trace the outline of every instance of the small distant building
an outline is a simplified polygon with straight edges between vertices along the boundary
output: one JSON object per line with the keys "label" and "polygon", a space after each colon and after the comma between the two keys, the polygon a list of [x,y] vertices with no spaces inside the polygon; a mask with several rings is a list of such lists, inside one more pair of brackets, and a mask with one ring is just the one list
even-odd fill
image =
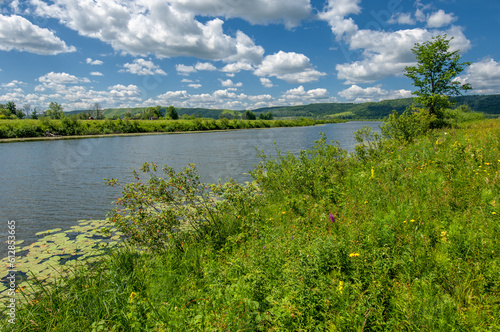
{"label": "small distant building", "polygon": [[149,120],[158,120],[158,117],[150,117]]}

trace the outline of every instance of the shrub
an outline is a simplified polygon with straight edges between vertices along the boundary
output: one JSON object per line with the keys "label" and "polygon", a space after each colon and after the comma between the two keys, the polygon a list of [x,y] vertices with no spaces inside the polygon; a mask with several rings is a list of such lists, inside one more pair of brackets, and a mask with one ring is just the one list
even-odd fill
{"label": "shrub", "polygon": [[[170,250],[183,252],[185,244],[192,241],[209,243],[219,248],[228,236],[240,227],[226,219],[222,219],[220,212],[233,209],[237,212],[249,207],[248,203],[256,201],[257,191],[255,187],[244,187],[232,181],[225,184],[209,185],[200,182],[199,177],[193,164],[188,165],[183,171],[176,173],[172,167],[163,166],[162,170],[166,178],[158,177],[155,172],[159,169],[155,163],[145,163],[141,168],[142,174],[149,174],[150,178],[146,183],[142,181],[138,172],[132,171],[137,182],[128,184],[123,187],[122,197],[115,203],[119,206],[110,212],[109,218],[125,236],[132,243],[149,249],[154,252],[164,252]],[[108,184],[117,186],[117,180],[111,179]]]}
{"label": "shrub", "polygon": [[383,125],[381,128],[382,133],[385,138],[394,139],[398,141],[410,142],[417,137],[426,133],[431,128],[431,124],[436,120],[435,116],[430,115],[429,111],[425,109],[412,107],[406,110],[400,115],[395,111],[385,120]]}
{"label": "shrub", "polygon": [[466,122],[480,120],[484,119],[484,114],[472,111],[468,105],[461,105],[454,109],[446,109],[443,116],[444,118],[444,124],[448,127],[456,127],[460,124]]}

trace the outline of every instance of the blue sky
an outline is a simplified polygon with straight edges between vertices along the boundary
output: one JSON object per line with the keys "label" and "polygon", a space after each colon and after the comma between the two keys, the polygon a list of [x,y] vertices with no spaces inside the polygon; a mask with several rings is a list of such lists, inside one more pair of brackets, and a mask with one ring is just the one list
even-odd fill
{"label": "blue sky", "polygon": [[415,0],[390,0],[379,1],[357,0],[172,0],[0,0],[0,103],[14,101],[19,108],[27,104],[44,111],[52,100],[61,104],[66,111],[90,108],[97,102],[104,108],[117,107],[163,106],[250,109],[268,106],[304,104],[326,102],[359,102],[410,97],[413,90],[410,80],[403,76],[405,66],[416,64],[411,49],[417,41],[422,43],[436,35],[445,34],[454,38],[451,43],[452,50],[459,49],[463,60],[474,62],[458,78],[463,82],[471,83],[474,94],[500,94],[500,3],[495,0]]}

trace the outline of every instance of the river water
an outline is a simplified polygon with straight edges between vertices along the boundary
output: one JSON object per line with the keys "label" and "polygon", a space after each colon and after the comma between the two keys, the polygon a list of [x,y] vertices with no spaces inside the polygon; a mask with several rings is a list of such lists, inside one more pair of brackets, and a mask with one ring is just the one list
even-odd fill
{"label": "river water", "polygon": [[0,224],[0,257],[6,256],[7,224],[9,220],[16,220],[16,240],[24,240],[23,247],[36,241],[35,233],[54,228],[68,229],[81,219],[105,219],[107,211],[113,207],[112,202],[120,196],[120,189],[107,186],[103,178],[117,178],[121,183],[132,182],[131,169],[138,169],[145,162],[154,162],[160,165],[166,164],[178,171],[189,163],[195,163],[202,182],[216,183],[220,179],[233,178],[240,182],[251,181],[248,171],[259,161],[256,148],[268,155],[275,155],[275,144],[282,151],[297,154],[302,150],[311,148],[322,132],[326,134],[328,141],[338,141],[342,148],[353,151],[356,143],[352,133],[366,125],[379,132],[380,122],[369,121],[332,124],[310,127],[278,128],[196,133],[110,137],[68,140],[37,141],[0,144]]}

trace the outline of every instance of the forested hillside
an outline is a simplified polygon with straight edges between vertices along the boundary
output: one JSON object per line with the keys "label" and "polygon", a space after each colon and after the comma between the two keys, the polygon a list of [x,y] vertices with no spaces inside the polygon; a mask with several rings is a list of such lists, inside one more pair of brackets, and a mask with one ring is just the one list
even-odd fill
{"label": "forested hillside", "polygon": [[[304,105],[269,107],[252,110],[257,116],[262,113],[272,112],[274,118],[298,118],[302,117],[318,119],[329,118],[352,119],[381,119],[387,116],[395,110],[401,113],[409,106],[415,103],[413,98],[386,100],[378,102],[354,103],[323,103]],[[450,98],[456,101],[456,106],[463,105],[468,105],[473,111],[482,112],[488,117],[497,117],[500,113],[500,95],[472,95]],[[179,116],[191,117],[210,118],[216,119],[224,117],[229,118],[240,118],[245,111],[199,108],[176,108],[178,112]],[[128,113],[131,117],[138,116],[148,108],[142,108],[104,109],[103,113],[106,118],[122,117]],[[68,112],[72,114],[87,112],[86,110]],[[162,111],[164,115],[166,107],[162,106]]]}

